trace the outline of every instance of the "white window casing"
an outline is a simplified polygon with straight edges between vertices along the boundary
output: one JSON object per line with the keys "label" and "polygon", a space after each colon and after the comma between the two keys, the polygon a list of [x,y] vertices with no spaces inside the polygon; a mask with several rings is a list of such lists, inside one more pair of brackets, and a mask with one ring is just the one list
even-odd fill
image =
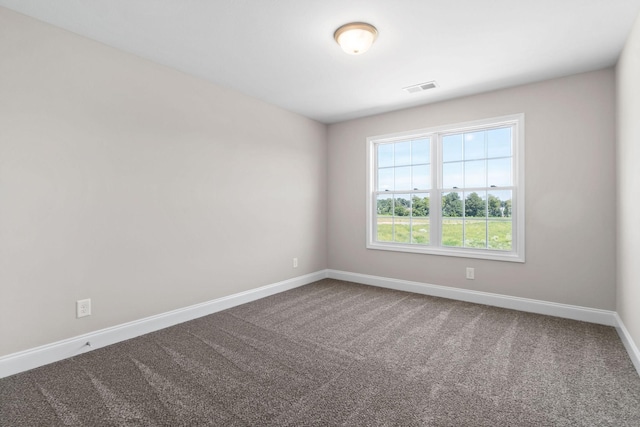
{"label": "white window casing", "polygon": [[[525,262],[525,226],[524,113],[367,138],[367,248],[372,249],[517,262]],[[461,216],[453,216],[448,210],[443,214],[443,196],[455,192],[445,200],[447,209],[452,206]],[[510,241],[502,239],[505,230],[498,225],[511,226]],[[504,151],[507,130],[510,135],[510,155]],[[427,196],[429,216],[414,216],[414,212],[424,212]],[[459,141],[460,148],[459,158],[444,158],[445,154],[458,154],[456,148]],[[473,212],[473,203],[479,206],[472,217],[466,215]],[[482,237],[484,229],[484,239],[470,239],[471,234]],[[442,238],[445,227],[448,231],[446,243]],[[424,151],[428,140],[428,162]],[[461,237],[453,243],[450,235]],[[386,215],[379,214],[379,209],[385,209]],[[505,172],[510,166],[510,176]]]}

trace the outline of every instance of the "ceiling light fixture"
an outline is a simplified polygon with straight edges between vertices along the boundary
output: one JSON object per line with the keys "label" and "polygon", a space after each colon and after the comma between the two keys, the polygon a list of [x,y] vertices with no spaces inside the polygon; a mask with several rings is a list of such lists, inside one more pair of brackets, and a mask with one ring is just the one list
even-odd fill
{"label": "ceiling light fixture", "polygon": [[376,28],[369,24],[360,22],[356,22],[346,24],[337,29],[334,34],[334,37],[336,41],[346,53],[356,55],[364,53],[370,48],[377,36],[378,32]]}

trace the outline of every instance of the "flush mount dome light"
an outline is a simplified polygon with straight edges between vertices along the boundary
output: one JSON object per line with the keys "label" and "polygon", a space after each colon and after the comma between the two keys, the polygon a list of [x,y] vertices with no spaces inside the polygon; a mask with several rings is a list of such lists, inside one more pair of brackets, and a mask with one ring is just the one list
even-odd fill
{"label": "flush mount dome light", "polygon": [[366,52],[371,46],[376,38],[378,33],[376,28],[369,24],[360,22],[356,22],[343,25],[335,31],[334,36],[336,41],[347,54],[357,55]]}

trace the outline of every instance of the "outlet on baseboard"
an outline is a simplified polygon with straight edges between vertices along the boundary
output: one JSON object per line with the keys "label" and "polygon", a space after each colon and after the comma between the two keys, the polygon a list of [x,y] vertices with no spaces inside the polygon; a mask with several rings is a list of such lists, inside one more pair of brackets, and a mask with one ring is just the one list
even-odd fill
{"label": "outlet on baseboard", "polygon": [[76,301],[76,317],[78,318],[85,317],[91,315],[91,299],[85,299],[81,300]]}

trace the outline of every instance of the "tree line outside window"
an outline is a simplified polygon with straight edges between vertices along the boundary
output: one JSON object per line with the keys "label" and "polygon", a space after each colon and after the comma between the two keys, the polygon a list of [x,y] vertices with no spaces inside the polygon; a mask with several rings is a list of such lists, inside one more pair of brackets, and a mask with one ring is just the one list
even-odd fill
{"label": "tree line outside window", "polygon": [[[489,194],[485,201],[477,192],[471,192],[464,199],[460,196],[461,192],[448,192],[442,198],[442,217],[482,217],[505,218],[511,217],[512,211],[511,200],[502,200],[493,194]],[[429,216],[430,208],[429,197],[422,197],[415,195],[409,199],[402,197],[397,197],[379,198],[377,201],[377,214],[385,216],[394,216],[403,217],[407,216],[422,217]]]}

